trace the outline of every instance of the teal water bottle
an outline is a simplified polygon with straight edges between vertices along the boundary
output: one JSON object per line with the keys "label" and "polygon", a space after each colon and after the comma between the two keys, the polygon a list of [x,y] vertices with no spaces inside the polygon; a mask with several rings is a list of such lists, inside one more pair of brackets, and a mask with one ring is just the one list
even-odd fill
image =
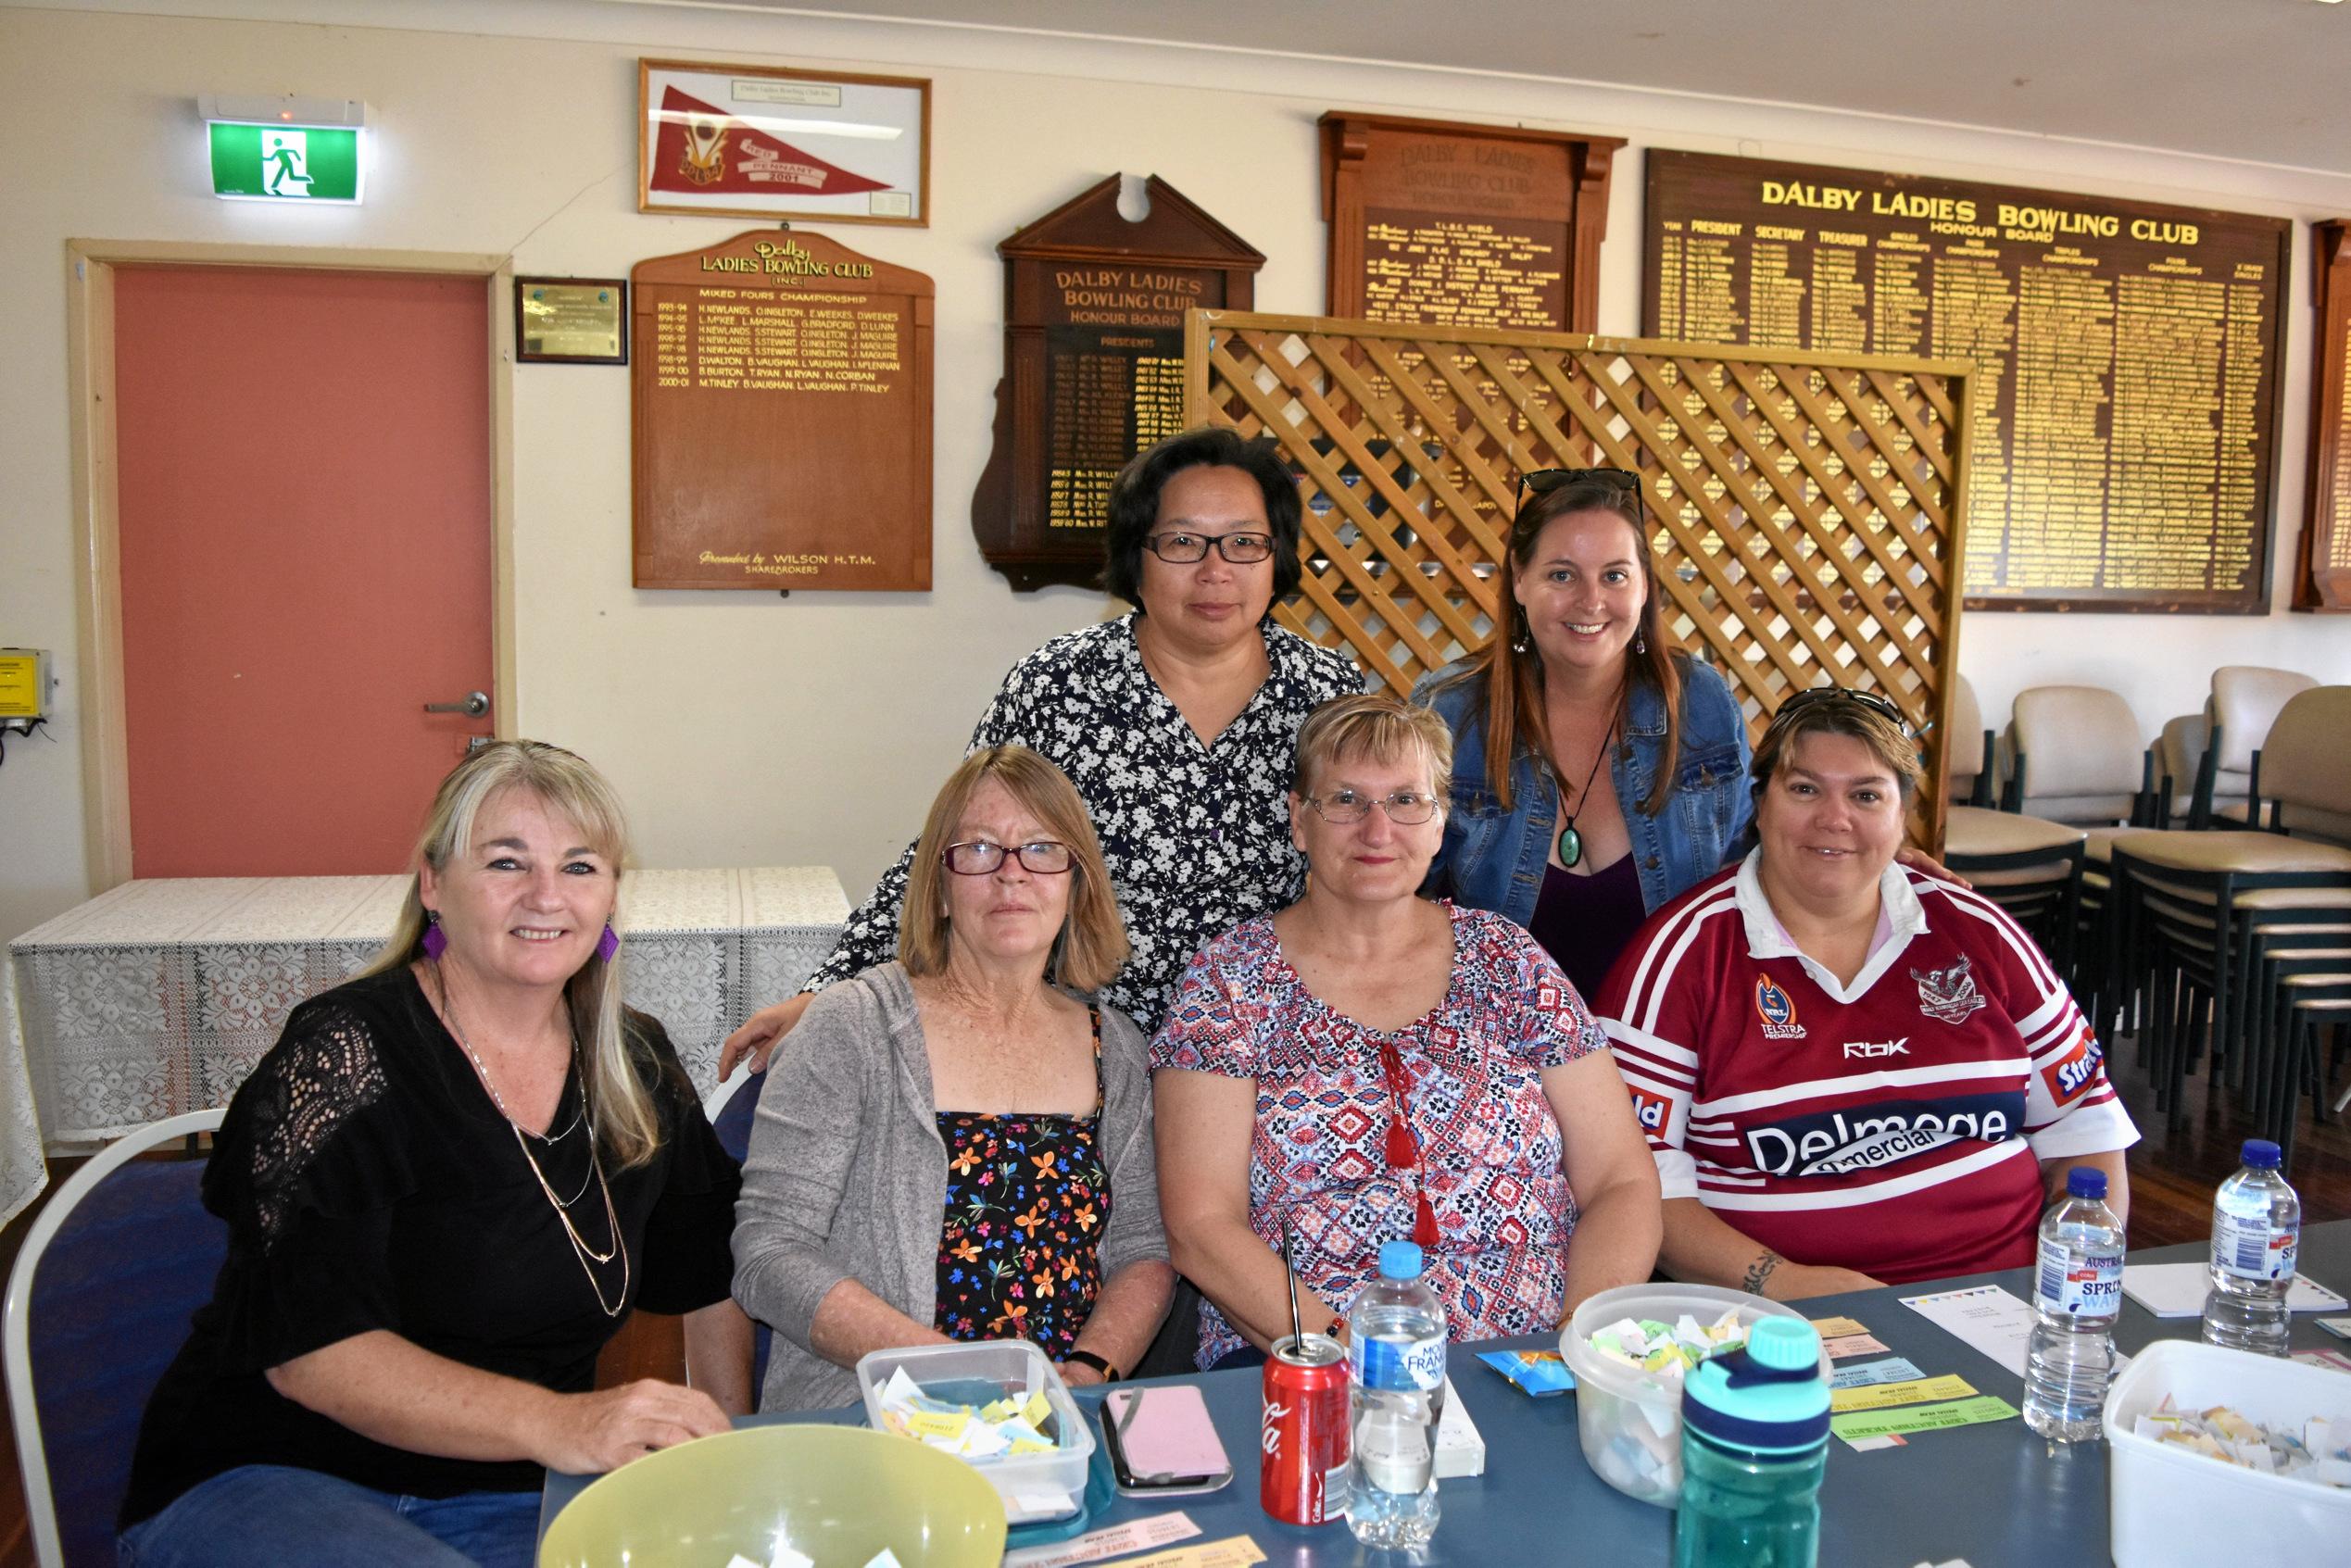
{"label": "teal water bottle", "polygon": [[1674,1537],[1673,1568],[1814,1568],[1817,1554],[1818,1495],[1825,1470],[1831,1392],[1819,1372],[1820,1341],[1810,1323],[1774,1315],[1756,1322],[1745,1348],[1702,1362],[1686,1380],[1682,1403],[1683,1482]]}

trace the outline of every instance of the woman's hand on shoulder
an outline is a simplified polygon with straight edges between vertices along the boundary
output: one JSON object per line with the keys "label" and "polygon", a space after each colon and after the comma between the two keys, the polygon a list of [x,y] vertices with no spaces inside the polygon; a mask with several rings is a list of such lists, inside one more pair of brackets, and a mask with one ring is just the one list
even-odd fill
{"label": "woman's hand on shoulder", "polygon": [[757,1011],[723,1041],[717,1071],[718,1081],[725,1082],[738,1063],[748,1060],[753,1073],[766,1071],[776,1044],[798,1024],[816,994],[802,993]]}
{"label": "woman's hand on shoulder", "polygon": [[1937,880],[1947,882],[1963,888],[1972,889],[1973,884],[1952,871],[1921,849],[1905,844],[1897,850],[1895,857],[1896,862],[1908,870],[1917,871]]}
{"label": "woman's hand on shoulder", "polygon": [[529,1457],[551,1470],[572,1474],[597,1474],[611,1471],[649,1452],[730,1429],[731,1421],[712,1398],[699,1390],[654,1379],[644,1379],[588,1394],[554,1396],[552,1411],[542,1426]]}

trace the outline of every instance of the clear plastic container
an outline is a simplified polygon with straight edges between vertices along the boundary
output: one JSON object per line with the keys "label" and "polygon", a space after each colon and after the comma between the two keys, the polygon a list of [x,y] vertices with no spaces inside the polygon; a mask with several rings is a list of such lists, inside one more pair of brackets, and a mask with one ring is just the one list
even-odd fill
{"label": "clear plastic container", "polygon": [[[1803,1319],[1804,1314],[1789,1306],[1730,1289],[1698,1285],[1644,1284],[1597,1293],[1578,1307],[1561,1336],[1561,1355],[1578,1382],[1576,1393],[1579,1439],[1588,1463],[1602,1479],[1631,1498],[1670,1509],[1678,1505],[1682,1481],[1680,1379],[1666,1379],[1594,1352],[1588,1344],[1591,1334],[1623,1318],[1674,1323],[1683,1312],[1710,1324],[1728,1309],[1738,1309],[1742,1323],[1771,1315]],[[1824,1379],[1830,1372],[1825,1350],[1821,1359]]]}
{"label": "clear plastic container", "polygon": [[1075,1514],[1081,1506],[1096,1440],[1055,1367],[1032,1342],[994,1340],[874,1351],[860,1359],[856,1369],[870,1426],[883,1431],[881,1389],[900,1368],[930,1397],[959,1404],[984,1405],[1007,1397],[1025,1400],[1031,1390],[1042,1390],[1054,1415],[1059,1447],[1054,1452],[963,1460],[987,1479],[1004,1499],[1009,1520],[1015,1524],[1040,1523]]}
{"label": "clear plastic container", "polygon": [[2249,1561],[2283,1564],[2340,1563],[2351,1534],[2351,1492],[2298,1477],[2266,1474],[2135,1435],[2136,1417],[2158,1409],[2166,1394],[2181,1409],[2226,1405],[2264,1424],[2298,1426],[2311,1417],[2351,1417],[2351,1376],[2331,1369],[2188,1341],[2160,1341],[2138,1355],[2115,1381],[2106,1404],[2111,1552],[2118,1568],[2171,1568],[2178,1564]]}

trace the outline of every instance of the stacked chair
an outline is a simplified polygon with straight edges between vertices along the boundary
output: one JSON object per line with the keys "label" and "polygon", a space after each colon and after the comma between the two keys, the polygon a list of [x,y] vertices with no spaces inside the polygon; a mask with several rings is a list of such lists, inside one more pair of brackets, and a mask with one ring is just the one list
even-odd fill
{"label": "stacked chair", "polygon": [[2211,736],[2212,771],[2207,780],[2200,777],[2189,825],[2199,829],[2210,825],[2256,825],[2250,802],[2259,793],[2260,757],[2269,733],[2289,700],[2319,684],[2313,678],[2294,671],[2251,666],[2229,666],[2215,670],[2203,718]]}
{"label": "stacked chair", "polygon": [[1954,802],[1946,812],[1944,863],[2010,913],[2030,932],[2060,972],[2070,981],[2075,972],[2086,835],[2082,829],[2043,818],[1991,809],[1997,760],[1993,734],[1983,725],[1978,698],[1963,675],[1955,691],[1949,745],[1948,798]]}

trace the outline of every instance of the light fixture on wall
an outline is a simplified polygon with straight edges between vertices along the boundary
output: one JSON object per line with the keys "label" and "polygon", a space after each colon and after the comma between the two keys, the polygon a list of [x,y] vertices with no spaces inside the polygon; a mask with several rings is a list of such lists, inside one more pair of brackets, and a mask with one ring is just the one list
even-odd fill
{"label": "light fixture on wall", "polygon": [[283,95],[202,94],[196,103],[207,126],[214,194],[225,199],[358,205],[363,198],[367,161],[365,102],[356,99],[325,99]]}

